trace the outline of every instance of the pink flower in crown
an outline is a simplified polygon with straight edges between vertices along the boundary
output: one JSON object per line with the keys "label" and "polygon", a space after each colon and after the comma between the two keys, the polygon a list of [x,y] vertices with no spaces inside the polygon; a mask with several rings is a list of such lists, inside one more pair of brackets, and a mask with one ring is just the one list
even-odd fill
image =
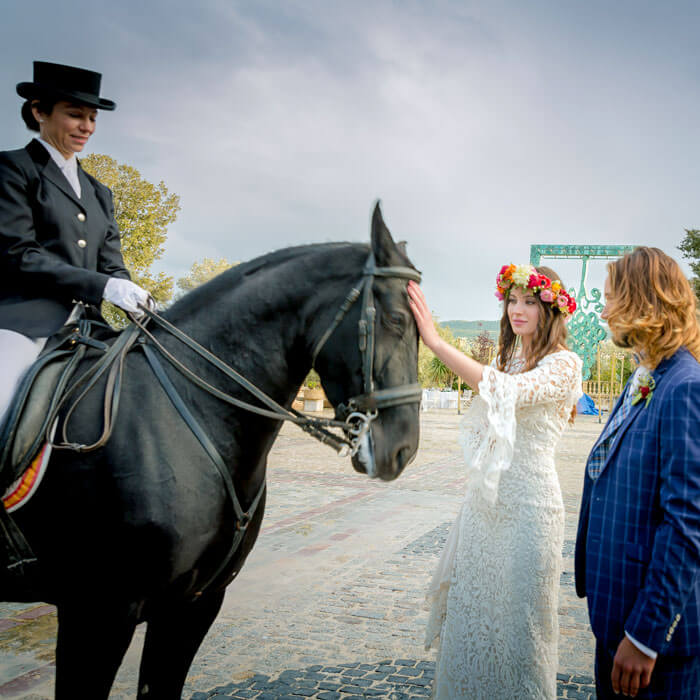
{"label": "pink flower in crown", "polygon": [[540,276],[535,274],[531,274],[528,280],[528,285],[527,285],[529,289],[534,289],[541,285],[540,284]]}
{"label": "pink flower in crown", "polygon": [[499,276],[504,275],[508,270],[510,266],[511,265],[505,264],[507,265],[503,265],[500,271]]}
{"label": "pink flower in crown", "polygon": [[568,310],[569,301],[567,297],[563,294],[560,294],[557,298],[557,303],[560,309],[567,310]]}
{"label": "pink flower in crown", "polygon": [[497,291],[496,290],[495,295],[499,301],[503,301],[505,297],[504,294],[499,291]]}
{"label": "pink flower in crown", "polygon": [[545,303],[551,303],[555,301],[555,296],[551,289],[543,289],[540,293],[540,299]]}

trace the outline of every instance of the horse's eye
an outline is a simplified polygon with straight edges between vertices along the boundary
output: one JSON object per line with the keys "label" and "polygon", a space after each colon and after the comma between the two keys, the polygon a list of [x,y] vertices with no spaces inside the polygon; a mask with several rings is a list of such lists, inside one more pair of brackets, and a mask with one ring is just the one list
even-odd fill
{"label": "horse's eye", "polygon": [[385,319],[387,326],[395,330],[403,331],[405,325],[406,319],[404,314],[398,311],[392,311],[385,315]]}

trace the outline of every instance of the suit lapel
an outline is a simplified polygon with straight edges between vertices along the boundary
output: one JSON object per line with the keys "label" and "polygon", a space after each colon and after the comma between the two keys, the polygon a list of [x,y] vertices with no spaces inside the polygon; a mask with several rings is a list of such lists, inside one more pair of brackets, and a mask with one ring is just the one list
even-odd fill
{"label": "suit lapel", "polygon": [[81,201],[77,196],[71,185],[53,160],[52,158],[43,171],[43,175],[55,185],[67,196],[76,203],[79,207],[83,208]]}
{"label": "suit lapel", "polygon": [[[646,401],[642,400],[630,408],[629,413],[620,425],[615,432],[615,439],[608,453],[606,460],[601,469],[600,474],[602,473],[614,457],[618,449],[624,434],[644,409],[646,405]],[[681,353],[687,351],[681,349],[669,359],[663,360],[651,374],[657,387],[662,376],[671,365],[679,358]],[[607,430],[608,424],[596,444],[594,450],[602,440],[609,437]],[[615,410],[619,410],[625,393],[623,392],[617,402]],[[627,384],[624,390],[627,391]]]}
{"label": "suit lapel", "polygon": [[608,453],[606,460],[601,469],[600,473],[601,475],[611,461],[618,449],[624,434],[632,424],[643,409],[645,405],[645,401],[639,401],[638,403],[630,407],[630,411],[623,421],[616,430],[614,436],[614,441]]}
{"label": "suit lapel", "polygon": [[[83,205],[68,181],[45,148],[38,141],[34,140],[27,146],[27,150],[35,162],[40,168],[42,176],[49,180],[82,209]],[[83,180],[81,179],[81,188],[83,185]]]}

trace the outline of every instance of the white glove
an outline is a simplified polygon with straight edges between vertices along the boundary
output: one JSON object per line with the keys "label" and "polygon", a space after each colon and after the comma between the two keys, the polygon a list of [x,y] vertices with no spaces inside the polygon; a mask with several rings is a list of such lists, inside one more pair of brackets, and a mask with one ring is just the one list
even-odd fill
{"label": "white glove", "polygon": [[119,307],[125,311],[139,314],[143,313],[141,306],[154,307],[154,301],[148,291],[129,280],[112,277],[106,283],[103,293],[103,298]]}

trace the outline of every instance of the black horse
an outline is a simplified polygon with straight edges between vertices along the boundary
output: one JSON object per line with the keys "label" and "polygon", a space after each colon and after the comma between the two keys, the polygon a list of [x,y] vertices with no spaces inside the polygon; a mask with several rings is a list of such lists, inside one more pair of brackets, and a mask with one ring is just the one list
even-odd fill
{"label": "black horse", "polygon": [[[243,410],[205,391],[166,362],[160,364],[190,415],[202,426],[233,485],[242,510],[251,509],[249,524],[236,512],[211,457],[157,379],[145,353],[137,349],[126,355],[118,417],[107,445],[88,454],[55,451],[47,474],[33,499],[14,515],[41,564],[42,580],[37,598],[57,605],[56,698],[106,698],[137,623],[148,622],[140,670],[138,698],[179,699],[193,657],[220,609],[226,587],[241,569],[258,535],[263,515],[266,458],[281,426],[280,419]],[[162,316],[246,377],[277,403],[289,408],[313,361],[331,403],[360,414],[361,445],[352,459],[354,468],[389,481],[397,477],[418,449],[419,416],[414,387],[417,380],[417,332],[408,304],[405,279],[413,268],[401,248],[394,243],[377,206],[373,216],[371,245],[332,243],[284,249],[233,268],[180,300]],[[193,371],[225,394],[261,406],[261,402],[166,330],[149,324],[152,337]],[[71,439],[88,444],[101,430],[103,396],[95,390],[79,404],[72,418]],[[230,547],[236,532],[244,532],[233,552]]]}

